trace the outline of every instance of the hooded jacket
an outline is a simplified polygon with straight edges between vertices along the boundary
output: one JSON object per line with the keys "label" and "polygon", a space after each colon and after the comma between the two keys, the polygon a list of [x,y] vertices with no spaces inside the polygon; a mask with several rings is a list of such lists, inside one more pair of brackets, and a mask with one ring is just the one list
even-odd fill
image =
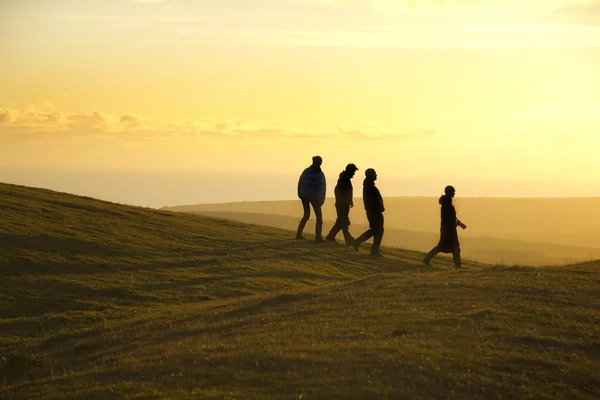
{"label": "hooded jacket", "polygon": [[339,176],[335,190],[335,197],[336,201],[335,206],[349,206],[353,205],[353,187],[351,182],[352,174],[347,171],[342,171]]}
{"label": "hooded jacket", "polygon": [[378,212],[383,213],[385,210],[383,200],[379,190],[375,185],[374,180],[366,178],[363,183],[363,199],[365,210],[368,212]]}
{"label": "hooded jacket", "polygon": [[326,180],[320,166],[316,166],[312,165],[304,170],[299,179],[298,184],[298,197],[301,199],[313,199],[318,201],[321,205],[324,203],[326,194]]}

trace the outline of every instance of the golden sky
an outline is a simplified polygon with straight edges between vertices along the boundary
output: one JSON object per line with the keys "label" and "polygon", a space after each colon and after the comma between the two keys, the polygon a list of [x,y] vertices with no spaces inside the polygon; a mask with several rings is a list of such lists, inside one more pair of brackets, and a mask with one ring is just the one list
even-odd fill
{"label": "golden sky", "polygon": [[146,0],[0,0],[0,167],[43,167],[192,170],[299,173],[316,153],[324,157],[324,168],[337,174],[347,162],[377,169],[380,177],[514,180],[514,195],[518,195],[522,180],[580,182],[582,186],[596,185],[600,197],[600,59],[600,1],[460,0],[345,0]]}

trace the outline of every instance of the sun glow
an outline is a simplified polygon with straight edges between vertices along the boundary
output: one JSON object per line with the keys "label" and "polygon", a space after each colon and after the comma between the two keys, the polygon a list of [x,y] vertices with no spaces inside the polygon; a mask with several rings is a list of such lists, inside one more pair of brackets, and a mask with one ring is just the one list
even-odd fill
{"label": "sun glow", "polygon": [[256,2],[242,7],[238,2],[183,2],[170,1],[64,2],[53,5],[26,2],[1,5],[0,48],[4,60],[0,66],[0,163],[4,166],[38,166],[237,170],[241,167],[255,173],[273,169],[293,173],[318,152],[335,171],[349,161],[380,167],[381,173],[407,177],[462,177],[506,179],[576,179],[585,187],[598,184],[598,161],[591,149],[597,147],[600,124],[600,11],[593,3],[573,1],[441,1],[308,1]]}

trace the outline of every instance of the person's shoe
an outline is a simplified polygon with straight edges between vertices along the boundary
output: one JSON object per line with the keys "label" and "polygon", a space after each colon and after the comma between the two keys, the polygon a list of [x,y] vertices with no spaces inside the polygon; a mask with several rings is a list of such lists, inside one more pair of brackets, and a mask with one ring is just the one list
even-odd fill
{"label": "person's shoe", "polygon": [[306,240],[306,239],[305,237],[301,235],[297,235],[296,238],[296,240]]}
{"label": "person's shoe", "polygon": [[332,243],[337,243],[335,238],[327,237],[326,236],[325,240]]}
{"label": "person's shoe", "polygon": [[356,242],[356,239],[351,239],[350,241],[346,241],[345,244],[350,247],[353,247]]}
{"label": "person's shoe", "polygon": [[371,253],[370,256],[372,257],[381,258],[385,258],[381,253],[377,252],[378,253]]}
{"label": "person's shoe", "polygon": [[428,260],[424,258],[425,259],[422,259],[423,264],[430,267],[433,267],[433,265],[430,260]]}
{"label": "person's shoe", "polygon": [[462,269],[462,266],[458,265],[459,266],[455,266],[455,269],[458,271]]}
{"label": "person's shoe", "polygon": [[359,241],[355,240],[353,244],[352,242],[352,248],[356,251],[358,252],[359,251],[360,243]]}
{"label": "person's shoe", "polygon": [[314,241],[316,243],[322,243],[326,241],[321,237],[316,237]]}

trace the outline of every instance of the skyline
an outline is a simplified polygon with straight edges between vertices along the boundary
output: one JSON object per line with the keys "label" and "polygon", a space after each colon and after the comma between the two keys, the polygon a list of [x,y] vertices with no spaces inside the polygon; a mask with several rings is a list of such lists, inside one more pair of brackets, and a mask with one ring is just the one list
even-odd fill
{"label": "skyline", "polygon": [[[242,172],[257,177],[269,173],[297,176],[315,154],[322,155],[328,174],[333,177],[349,162],[379,170],[382,186],[387,176],[396,182],[449,181],[473,185],[483,181],[480,194],[492,193],[485,183],[503,185],[507,196],[540,195],[569,192],[573,196],[600,196],[600,162],[594,152],[600,143],[600,1],[274,1],[152,1],[5,1],[0,1],[0,137],[0,168],[6,172],[32,169],[152,171]],[[462,190],[477,196],[477,186]],[[406,191],[418,193],[417,182]],[[390,191],[402,193],[402,188],[393,186]]]}

